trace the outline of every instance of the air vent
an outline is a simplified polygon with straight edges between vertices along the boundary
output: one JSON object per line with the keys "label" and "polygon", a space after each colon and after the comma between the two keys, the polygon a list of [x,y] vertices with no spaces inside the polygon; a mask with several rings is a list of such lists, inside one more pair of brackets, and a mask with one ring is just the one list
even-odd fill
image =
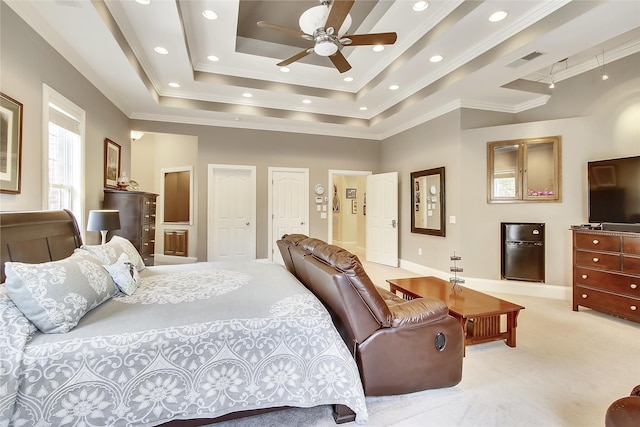
{"label": "air vent", "polygon": [[507,65],[508,67],[515,68],[519,67],[538,57],[542,55],[542,53],[540,52],[534,51]]}

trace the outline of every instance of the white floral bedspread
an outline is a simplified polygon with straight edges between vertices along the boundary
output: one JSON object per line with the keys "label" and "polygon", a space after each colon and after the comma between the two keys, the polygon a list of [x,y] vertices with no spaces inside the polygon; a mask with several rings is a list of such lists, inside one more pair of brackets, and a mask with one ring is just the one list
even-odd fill
{"label": "white floral bedspread", "polygon": [[0,288],[0,425],[29,426],[134,426],[156,425],[172,419],[211,418],[238,411],[281,406],[307,407],[325,404],[343,404],[355,411],[358,423],[366,422],[367,416],[364,395],[356,364],[332,323],[328,313],[318,300],[278,264],[248,263],[201,263],[190,265],[145,268],[141,286],[133,295],[116,297],[88,313],[71,332],[64,334],[41,334],[15,307]]}

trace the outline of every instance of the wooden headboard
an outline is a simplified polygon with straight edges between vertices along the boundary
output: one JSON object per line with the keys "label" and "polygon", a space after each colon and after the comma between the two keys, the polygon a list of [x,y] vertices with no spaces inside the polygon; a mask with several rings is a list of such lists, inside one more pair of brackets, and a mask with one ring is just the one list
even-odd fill
{"label": "wooden headboard", "polygon": [[82,242],[81,237],[75,218],[69,210],[59,210],[55,211],[0,212],[0,273],[1,277],[0,284],[5,282],[5,272],[4,265],[6,261],[14,261],[32,263],[39,263],[63,259],[71,255],[75,249],[81,246]]}

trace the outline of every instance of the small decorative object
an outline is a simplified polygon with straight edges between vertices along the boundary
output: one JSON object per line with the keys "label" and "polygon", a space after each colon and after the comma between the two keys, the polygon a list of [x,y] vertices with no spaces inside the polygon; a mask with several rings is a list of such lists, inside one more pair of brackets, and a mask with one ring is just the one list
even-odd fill
{"label": "small decorative object", "polygon": [[119,211],[117,210],[90,210],[87,225],[87,231],[100,231],[102,238],[102,245],[106,244],[106,235],[109,230],[116,230],[121,228],[120,222]]}
{"label": "small decorative object", "polygon": [[130,180],[128,190],[135,191],[139,191],[140,188],[138,182],[134,180]]}
{"label": "small decorative object", "polygon": [[340,202],[338,194],[337,186],[333,183],[333,191],[332,208],[333,212],[340,212]]}
{"label": "small decorative object", "polygon": [[126,172],[122,172],[122,175],[118,178],[117,182],[117,186],[118,190],[127,190],[129,186],[130,182]]}
{"label": "small decorative object", "polygon": [[461,257],[456,255],[454,250],[453,254],[449,259],[453,261],[454,265],[450,267],[450,271],[454,273],[454,276],[449,278],[449,282],[453,284],[452,291],[457,292],[462,290],[459,284],[465,283],[465,279],[457,277],[457,273],[463,272],[463,268],[457,266],[457,261],[461,261]]}
{"label": "small decorative object", "polygon": [[21,162],[22,140],[22,124],[23,104],[0,92],[0,193],[6,193],[19,194],[21,191]]}
{"label": "small decorative object", "polygon": [[318,195],[320,195],[324,194],[325,190],[323,185],[321,184],[317,184],[315,187],[315,193]]}
{"label": "small decorative object", "polygon": [[104,144],[105,142],[105,153],[104,176],[104,186],[108,188],[118,189],[118,177],[120,176],[121,156],[121,149],[120,145],[105,137]]}

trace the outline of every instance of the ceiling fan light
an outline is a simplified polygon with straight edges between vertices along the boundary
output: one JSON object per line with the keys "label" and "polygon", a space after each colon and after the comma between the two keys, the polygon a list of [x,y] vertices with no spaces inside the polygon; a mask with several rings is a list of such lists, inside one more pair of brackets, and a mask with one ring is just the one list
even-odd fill
{"label": "ceiling fan light", "polygon": [[338,49],[337,45],[332,42],[327,40],[328,41],[321,41],[315,44],[314,48],[314,52],[320,56],[330,56],[336,53]]}
{"label": "ceiling fan light", "polygon": [[[313,35],[317,29],[324,29],[330,10],[328,6],[324,5],[318,5],[307,10],[299,17],[299,27],[305,34]],[[351,16],[347,15],[338,32],[338,36],[345,34],[348,30],[352,22]]]}

